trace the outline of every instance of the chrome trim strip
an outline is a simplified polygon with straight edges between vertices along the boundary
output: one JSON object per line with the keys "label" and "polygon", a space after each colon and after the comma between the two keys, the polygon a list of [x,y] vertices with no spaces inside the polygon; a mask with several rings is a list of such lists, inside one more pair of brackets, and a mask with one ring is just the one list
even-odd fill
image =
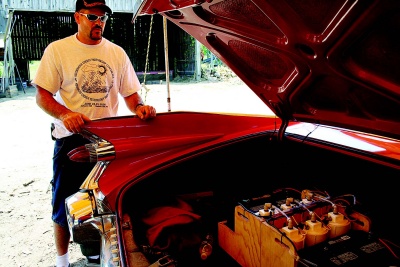
{"label": "chrome trim strip", "polygon": [[116,152],[114,146],[109,142],[92,133],[87,130],[83,130],[82,135],[86,138],[90,140],[92,142],[89,144],[85,145],[86,149],[89,151],[90,157],[90,162],[107,161],[109,161],[115,159]]}
{"label": "chrome trim strip", "polygon": [[87,177],[80,187],[80,189],[96,189],[98,188],[98,184],[97,183],[100,178],[110,162],[108,161],[100,161],[99,163],[98,161]]}
{"label": "chrome trim strip", "polygon": [[115,159],[115,150],[114,146],[110,143],[106,141],[100,141],[102,142],[98,142],[85,145],[87,150],[89,151],[90,157],[90,161],[92,162],[105,161],[109,161]]}
{"label": "chrome trim strip", "polygon": [[108,267],[113,267],[121,265],[120,260],[120,253],[118,241],[118,235],[116,225],[116,216],[112,214],[113,215],[104,215],[93,220],[92,224],[100,230],[101,236],[101,266]]}

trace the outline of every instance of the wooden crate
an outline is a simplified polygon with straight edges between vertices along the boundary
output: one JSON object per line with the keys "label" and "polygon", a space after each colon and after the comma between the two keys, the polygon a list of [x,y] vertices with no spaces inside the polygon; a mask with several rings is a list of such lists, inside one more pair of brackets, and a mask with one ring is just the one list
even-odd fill
{"label": "wooden crate", "polygon": [[236,206],[234,220],[234,230],[230,229],[225,222],[220,222],[218,226],[218,238],[219,246],[223,249],[242,266],[247,267],[293,267],[297,266],[296,257],[296,250],[293,243],[288,240],[279,230],[266,223],[264,219],[256,216],[250,213],[240,206]]}
{"label": "wooden crate", "polygon": [[[224,250],[236,261],[242,266],[247,267],[297,267],[300,258],[298,254],[307,243],[302,240],[294,240],[289,232],[283,230],[287,221],[285,215],[279,218],[273,219],[273,223],[267,223],[263,217],[257,216],[240,206],[235,206],[234,224],[233,229],[228,226],[226,221],[218,223],[218,238],[219,246]],[[370,219],[366,216],[354,211],[349,215],[351,219],[351,229],[364,231],[369,233],[371,226]],[[328,213],[330,206],[313,208],[320,218]],[[298,221],[303,221],[307,216],[308,212],[304,212],[290,215]],[[328,228],[339,231],[341,235],[345,233],[340,224],[336,225],[328,223]],[[314,235],[314,238],[328,238],[329,232],[321,232],[321,236]],[[345,231],[351,230],[346,224],[341,224],[346,227]],[[312,244],[308,244],[309,248],[316,244]]]}

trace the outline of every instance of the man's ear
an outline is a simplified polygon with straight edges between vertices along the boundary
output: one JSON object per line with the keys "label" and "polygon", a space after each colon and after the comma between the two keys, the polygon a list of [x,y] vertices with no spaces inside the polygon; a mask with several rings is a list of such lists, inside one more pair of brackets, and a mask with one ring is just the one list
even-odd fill
{"label": "man's ear", "polygon": [[78,24],[80,24],[80,17],[81,17],[79,13],[77,12],[75,12],[74,15],[75,22]]}

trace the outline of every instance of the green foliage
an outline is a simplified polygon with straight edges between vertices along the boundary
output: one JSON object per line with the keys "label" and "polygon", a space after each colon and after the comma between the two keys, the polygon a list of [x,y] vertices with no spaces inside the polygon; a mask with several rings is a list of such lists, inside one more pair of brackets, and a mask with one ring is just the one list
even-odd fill
{"label": "green foliage", "polygon": [[224,65],[224,64],[221,60],[211,53],[211,52],[208,48],[203,45],[202,44],[200,49],[201,51],[202,59],[203,61],[207,59],[212,59],[214,66],[219,66]]}

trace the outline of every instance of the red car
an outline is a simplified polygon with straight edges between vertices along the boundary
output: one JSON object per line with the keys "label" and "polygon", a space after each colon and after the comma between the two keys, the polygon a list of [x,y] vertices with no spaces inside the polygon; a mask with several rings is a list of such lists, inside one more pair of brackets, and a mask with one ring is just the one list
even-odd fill
{"label": "red car", "polygon": [[396,214],[399,190],[396,179],[400,178],[400,68],[396,67],[400,59],[398,36],[400,32],[400,1],[390,0],[318,1],[224,0],[171,0],[146,1],[136,0],[133,16],[159,14],[180,27],[200,42],[237,74],[243,81],[277,116],[267,116],[198,112],[161,112],[154,120],[143,121],[133,115],[94,121],[88,124],[84,134],[93,143],[70,152],[70,158],[79,161],[93,161],[97,164],[78,192],[66,200],[66,208],[73,240],[78,243],[101,242],[101,266],[254,266],[258,267],[295,266],[399,266],[400,247],[400,233]]}

